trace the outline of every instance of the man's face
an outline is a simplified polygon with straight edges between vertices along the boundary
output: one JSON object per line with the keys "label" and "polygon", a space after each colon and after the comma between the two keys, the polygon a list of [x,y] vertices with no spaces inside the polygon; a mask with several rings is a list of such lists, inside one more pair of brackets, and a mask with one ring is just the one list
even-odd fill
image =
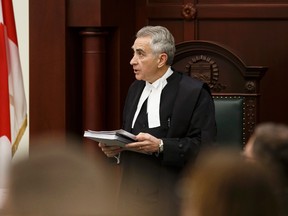
{"label": "man's face", "polygon": [[156,80],[157,80],[159,75],[157,74],[158,70],[159,56],[152,53],[151,44],[150,46],[151,38],[149,37],[142,37],[136,39],[132,47],[132,49],[134,53],[130,63],[133,67],[134,72],[137,80],[143,80],[152,83]]}

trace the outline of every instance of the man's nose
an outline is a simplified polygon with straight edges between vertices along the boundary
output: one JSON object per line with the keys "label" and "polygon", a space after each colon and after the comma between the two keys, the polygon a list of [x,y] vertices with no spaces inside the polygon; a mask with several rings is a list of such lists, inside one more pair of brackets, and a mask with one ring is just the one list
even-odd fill
{"label": "man's nose", "polygon": [[135,56],[135,54],[130,61],[131,66],[132,65],[137,64],[137,60]]}

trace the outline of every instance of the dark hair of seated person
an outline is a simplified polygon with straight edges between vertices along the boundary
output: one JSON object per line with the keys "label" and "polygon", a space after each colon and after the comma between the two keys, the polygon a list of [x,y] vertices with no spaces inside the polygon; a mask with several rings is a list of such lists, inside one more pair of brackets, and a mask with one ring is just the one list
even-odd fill
{"label": "dark hair of seated person", "polygon": [[280,215],[279,199],[276,194],[278,189],[278,178],[271,175],[269,170],[257,163],[249,163],[243,158],[238,150],[217,148],[219,149],[210,149],[201,153],[195,163],[190,165],[184,172],[181,180],[179,183],[179,195],[181,199],[181,216],[189,216],[191,215],[204,216],[276,216]]}

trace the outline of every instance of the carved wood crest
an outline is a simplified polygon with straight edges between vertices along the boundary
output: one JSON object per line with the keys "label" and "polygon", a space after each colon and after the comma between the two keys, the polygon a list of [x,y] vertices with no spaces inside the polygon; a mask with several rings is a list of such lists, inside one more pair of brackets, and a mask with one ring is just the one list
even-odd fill
{"label": "carved wood crest", "polygon": [[194,55],[190,60],[185,67],[186,67],[186,71],[188,74],[190,76],[200,80],[208,84],[210,88],[217,92],[219,92],[224,89],[226,88],[226,86],[222,84],[218,83],[219,75],[219,69],[217,64],[215,60],[212,58],[206,55]]}

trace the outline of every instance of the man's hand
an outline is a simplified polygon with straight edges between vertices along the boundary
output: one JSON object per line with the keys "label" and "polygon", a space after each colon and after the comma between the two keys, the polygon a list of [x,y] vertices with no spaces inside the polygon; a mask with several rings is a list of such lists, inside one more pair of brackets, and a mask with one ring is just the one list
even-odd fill
{"label": "man's hand", "polygon": [[107,145],[103,143],[99,143],[98,145],[108,158],[109,157],[113,157],[119,154],[119,153],[124,149],[118,146],[107,146]]}
{"label": "man's hand", "polygon": [[136,151],[144,153],[152,154],[153,153],[158,152],[159,148],[159,143],[160,145],[161,140],[155,137],[150,134],[146,133],[139,133],[136,137],[136,138],[138,142],[136,142],[130,143],[125,145],[125,149]]}

